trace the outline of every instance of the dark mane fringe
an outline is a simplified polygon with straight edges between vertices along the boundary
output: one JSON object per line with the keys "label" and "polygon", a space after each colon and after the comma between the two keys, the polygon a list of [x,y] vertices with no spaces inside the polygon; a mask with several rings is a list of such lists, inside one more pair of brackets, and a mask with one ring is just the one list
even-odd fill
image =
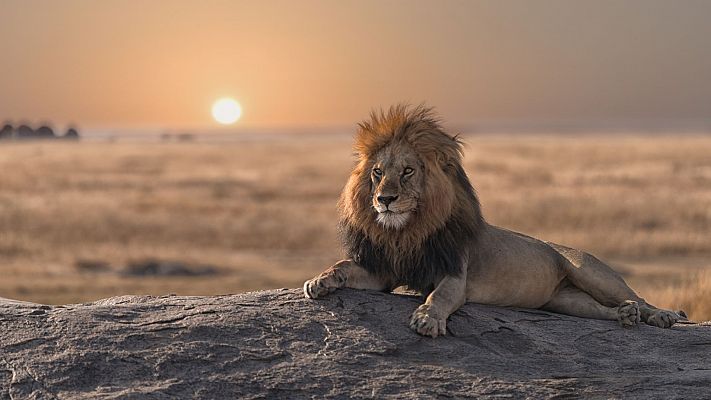
{"label": "dark mane fringe", "polygon": [[467,251],[476,239],[483,224],[478,198],[466,174],[461,165],[452,165],[457,183],[463,191],[468,204],[464,204],[453,211],[452,215],[442,228],[431,234],[419,248],[395,260],[389,255],[393,253],[382,244],[374,243],[363,231],[356,228],[345,221],[340,221],[339,228],[346,255],[371,273],[389,283],[389,290],[405,285],[426,295],[430,293],[445,276],[457,276],[461,274]]}

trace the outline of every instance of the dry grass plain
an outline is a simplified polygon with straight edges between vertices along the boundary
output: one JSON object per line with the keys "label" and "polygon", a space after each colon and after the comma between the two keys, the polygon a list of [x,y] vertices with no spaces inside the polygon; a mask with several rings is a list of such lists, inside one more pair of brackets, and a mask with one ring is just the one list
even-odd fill
{"label": "dry grass plain", "polygon": [[[46,303],[81,302],[119,294],[219,294],[278,287],[295,287],[339,258],[335,202],[353,164],[349,138],[341,136],[273,137],[229,143],[13,143],[0,145],[0,296]],[[686,310],[695,320],[711,318],[711,136],[647,136],[628,134],[569,137],[546,135],[466,135],[466,168],[481,198],[486,218],[492,223],[552,241],[588,250],[615,266],[641,295],[659,306]],[[120,273],[128,262],[149,258],[214,265],[220,274],[194,277],[176,276],[127,276]],[[107,268],[78,267],[86,262],[109,264]]]}

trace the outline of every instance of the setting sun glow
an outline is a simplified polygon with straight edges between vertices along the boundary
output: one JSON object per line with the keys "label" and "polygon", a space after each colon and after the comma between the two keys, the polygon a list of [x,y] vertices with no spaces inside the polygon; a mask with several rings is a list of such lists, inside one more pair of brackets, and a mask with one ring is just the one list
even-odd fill
{"label": "setting sun glow", "polygon": [[218,122],[226,125],[234,123],[240,118],[242,111],[240,104],[236,101],[230,98],[222,98],[215,102],[212,107],[212,114],[214,119]]}

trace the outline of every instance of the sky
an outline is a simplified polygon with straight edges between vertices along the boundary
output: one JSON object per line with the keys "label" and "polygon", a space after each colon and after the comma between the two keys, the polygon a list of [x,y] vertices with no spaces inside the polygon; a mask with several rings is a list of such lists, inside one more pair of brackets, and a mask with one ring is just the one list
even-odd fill
{"label": "sky", "polygon": [[275,1],[1,0],[0,13],[0,120],[71,123],[86,127],[183,129],[217,126],[209,112],[214,100],[228,95],[241,103],[243,110],[240,126],[321,126],[351,124],[364,118],[371,109],[399,102],[426,103],[436,107],[445,119],[459,124],[475,124],[480,121],[541,121],[706,120],[711,118],[711,1],[620,0],[368,1]]}

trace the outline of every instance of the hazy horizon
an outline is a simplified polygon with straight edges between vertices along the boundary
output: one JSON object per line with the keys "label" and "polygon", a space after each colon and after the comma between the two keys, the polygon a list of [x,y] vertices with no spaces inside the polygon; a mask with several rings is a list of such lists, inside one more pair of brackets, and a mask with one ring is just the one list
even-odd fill
{"label": "hazy horizon", "polygon": [[711,2],[639,0],[590,2],[554,0],[537,1],[405,2],[317,1],[293,2],[180,1],[162,2],[8,0],[0,3],[0,52],[5,60],[0,78],[0,120],[50,121],[60,128],[71,122],[89,130],[104,129],[206,130],[217,126],[210,116],[210,107],[215,98],[232,96],[243,105],[243,117],[231,130],[273,126],[352,126],[374,108],[402,101],[435,105],[445,120],[455,126],[478,126],[497,121],[512,124],[633,124],[654,126],[674,123],[708,127],[711,120],[711,46],[706,43],[711,34]]}

